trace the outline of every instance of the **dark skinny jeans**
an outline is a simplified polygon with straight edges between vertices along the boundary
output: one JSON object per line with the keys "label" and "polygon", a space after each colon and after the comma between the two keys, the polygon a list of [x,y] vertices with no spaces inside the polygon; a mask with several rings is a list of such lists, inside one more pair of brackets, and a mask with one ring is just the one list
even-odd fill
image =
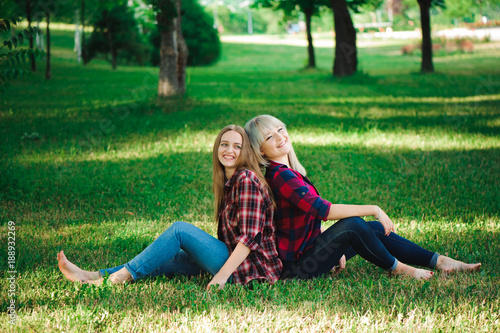
{"label": "dark skinny jeans", "polygon": [[308,250],[295,262],[283,261],[283,269],[282,278],[291,278],[310,279],[327,273],[337,264],[344,253],[347,260],[358,254],[366,260],[388,271],[394,270],[399,261],[409,264],[434,268],[439,254],[427,250],[392,232],[387,237],[381,223],[377,221],[365,222],[361,217],[349,217],[338,221],[315,239],[313,247]]}

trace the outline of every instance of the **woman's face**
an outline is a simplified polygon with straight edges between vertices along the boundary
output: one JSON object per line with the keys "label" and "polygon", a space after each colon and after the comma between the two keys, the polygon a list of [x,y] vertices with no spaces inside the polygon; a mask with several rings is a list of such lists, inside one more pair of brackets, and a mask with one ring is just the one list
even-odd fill
{"label": "woman's face", "polygon": [[289,151],[290,153],[291,145],[289,136],[286,130],[283,126],[276,126],[276,128],[266,134],[265,138],[260,147],[262,153],[267,159],[279,161],[281,159],[288,156]]}
{"label": "woman's face", "polygon": [[232,130],[223,134],[218,149],[218,158],[221,164],[224,166],[226,175],[234,173],[236,166],[237,161],[240,155],[242,147],[242,136],[237,132]]}

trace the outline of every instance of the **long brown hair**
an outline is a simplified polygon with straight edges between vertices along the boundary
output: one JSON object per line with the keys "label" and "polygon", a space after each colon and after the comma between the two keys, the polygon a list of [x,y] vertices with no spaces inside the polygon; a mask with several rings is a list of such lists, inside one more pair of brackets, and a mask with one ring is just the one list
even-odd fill
{"label": "long brown hair", "polygon": [[226,133],[230,131],[234,131],[240,134],[242,138],[242,144],[239,157],[236,163],[235,173],[236,172],[246,169],[253,171],[265,187],[271,196],[271,192],[260,169],[259,164],[253,151],[247,135],[245,131],[241,126],[233,125],[228,125],[221,130],[214,143],[213,150],[213,181],[214,203],[214,207],[215,221],[218,221],[219,209],[220,211],[224,198],[224,186],[227,181],[224,167],[220,162],[218,156],[218,150],[221,143],[221,137]]}

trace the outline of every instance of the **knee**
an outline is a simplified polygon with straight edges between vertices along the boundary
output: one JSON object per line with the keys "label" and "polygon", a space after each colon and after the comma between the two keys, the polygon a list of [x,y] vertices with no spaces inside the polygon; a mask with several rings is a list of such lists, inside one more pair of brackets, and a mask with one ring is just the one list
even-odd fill
{"label": "knee", "polygon": [[350,217],[341,220],[347,229],[349,229],[355,231],[361,231],[365,230],[369,228],[365,220],[360,217]]}
{"label": "knee", "polygon": [[381,233],[385,235],[385,230],[382,224],[378,221],[369,221],[368,223],[367,221],[368,226],[375,232]]}
{"label": "knee", "polygon": [[175,232],[177,231],[184,230],[188,224],[189,223],[181,221],[177,221],[175,222],[168,228]]}
{"label": "knee", "polygon": [[167,235],[177,235],[182,233],[185,232],[186,228],[189,224],[185,222],[179,221],[177,221],[175,222],[163,232],[161,236],[168,237],[170,237]]}

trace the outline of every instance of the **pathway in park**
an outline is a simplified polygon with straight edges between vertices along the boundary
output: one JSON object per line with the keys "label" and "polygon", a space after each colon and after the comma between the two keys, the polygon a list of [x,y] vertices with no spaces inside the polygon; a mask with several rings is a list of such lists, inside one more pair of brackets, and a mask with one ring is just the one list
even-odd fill
{"label": "pathway in park", "polygon": [[[307,46],[307,41],[304,32],[300,34],[292,35],[224,35],[220,36],[221,42],[232,43],[259,44],[284,45]],[[459,28],[454,28],[434,32],[434,36],[443,36],[449,38],[462,38],[466,37],[483,39],[489,36],[491,41],[500,41],[500,28],[473,29]],[[416,40],[421,38],[421,33],[419,29],[412,31],[379,32],[373,33],[358,33],[358,46],[369,45],[375,41],[386,40]],[[313,34],[314,44],[315,47],[327,47],[332,48],[334,44],[332,33],[322,33],[320,34]]]}

